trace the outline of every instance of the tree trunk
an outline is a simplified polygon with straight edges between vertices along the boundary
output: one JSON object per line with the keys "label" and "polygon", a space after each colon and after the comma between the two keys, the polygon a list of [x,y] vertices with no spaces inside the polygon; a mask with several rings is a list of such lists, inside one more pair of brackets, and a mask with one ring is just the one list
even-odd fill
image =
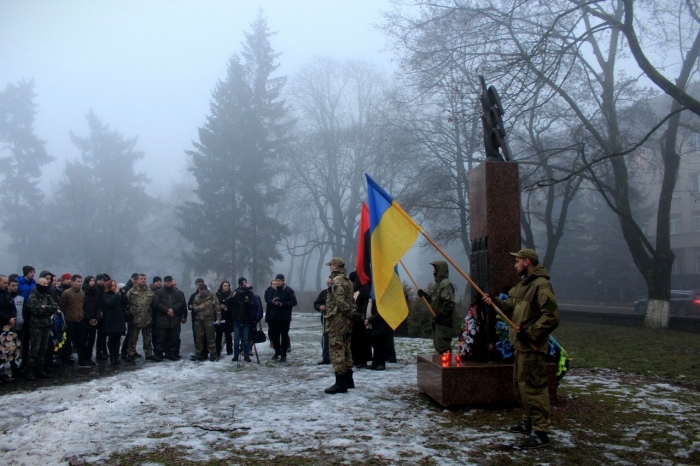
{"label": "tree trunk", "polygon": [[645,326],[649,328],[668,328],[670,304],[670,302],[665,300],[653,300],[649,299],[647,306],[647,312],[645,320]]}

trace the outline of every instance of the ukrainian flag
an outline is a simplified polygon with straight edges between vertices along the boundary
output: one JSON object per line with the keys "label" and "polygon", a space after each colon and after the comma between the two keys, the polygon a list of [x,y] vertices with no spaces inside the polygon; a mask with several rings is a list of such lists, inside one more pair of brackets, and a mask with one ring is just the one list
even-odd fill
{"label": "ukrainian flag", "polygon": [[408,315],[408,308],[402,285],[396,270],[398,262],[403,256],[414,244],[421,229],[401,207],[394,201],[392,197],[373,180],[369,175],[365,174],[367,181],[368,202],[370,218],[372,280],[374,301],[378,312],[394,330],[403,322]]}

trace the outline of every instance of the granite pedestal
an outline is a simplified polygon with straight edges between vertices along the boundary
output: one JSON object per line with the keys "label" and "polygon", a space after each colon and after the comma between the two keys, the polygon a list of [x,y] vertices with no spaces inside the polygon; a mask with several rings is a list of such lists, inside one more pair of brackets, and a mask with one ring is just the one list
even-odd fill
{"label": "granite pedestal", "polygon": [[[442,406],[452,408],[478,406],[500,406],[517,404],[513,386],[513,364],[458,361],[453,357],[448,361],[442,360],[442,355],[417,355],[417,369],[418,373],[417,382],[418,388]],[[549,395],[551,400],[557,400],[557,385],[556,372],[557,368],[555,363],[547,363],[549,378]]]}

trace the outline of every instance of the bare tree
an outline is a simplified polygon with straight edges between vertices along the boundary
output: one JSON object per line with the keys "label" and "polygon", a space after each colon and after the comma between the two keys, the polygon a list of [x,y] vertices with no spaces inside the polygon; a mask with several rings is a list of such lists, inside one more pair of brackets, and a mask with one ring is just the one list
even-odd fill
{"label": "bare tree", "polygon": [[[674,257],[670,247],[669,219],[671,199],[678,172],[674,120],[683,108],[695,109],[697,103],[685,91],[692,71],[696,69],[700,38],[697,16],[690,2],[665,0],[644,2],[644,10],[635,11],[631,0],[530,2],[521,0],[485,1],[455,0],[451,1],[432,0],[421,3],[423,13],[416,18],[406,17],[399,4],[389,23],[395,31],[414,31],[437,26],[444,40],[434,46],[442,51],[460,51],[471,67],[487,75],[490,81],[500,83],[505,90],[504,100],[510,102],[516,116],[524,113],[533,106],[540,89],[547,88],[549,97],[561,103],[580,124],[581,134],[574,142],[578,142],[583,163],[582,168],[558,167],[567,177],[550,179],[555,183],[571,176],[585,176],[596,188],[618,217],[622,232],[637,267],[646,280],[649,294],[647,326],[667,326],[670,294],[670,272]],[[661,193],[657,201],[657,225],[655,243],[646,236],[634,212],[632,199],[635,195],[635,164],[626,154],[640,155],[642,145],[667,122],[661,153],[663,175]],[[653,123],[643,120],[645,115],[628,112],[637,103],[652,95],[638,83],[642,72],[678,102],[665,118]],[[642,70],[636,75],[625,74],[623,61],[631,53]],[[680,65],[666,67],[663,60],[671,50]],[[653,65],[648,57],[652,54],[662,57]],[[675,84],[663,74],[671,72],[676,75]],[[646,134],[640,134],[639,128],[651,128]],[[654,26],[645,28],[640,25],[650,21]]]}
{"label": "bare tree", "polygon": [[[385,80],[378,70],[364,62],[339,62],[330,58],[316,58],[293,79],[290,92],[295,106],[299,113],[299,134],[293,156],[289,158],[286,169],[290,182],[289,192],[293,192],[296,206],[294,213],[302,218],[305,241],[295,245],[304,255],[313,251],[341,256],[351,264],[356,254],[356,236],[362,195],[365,191],[364,172],[373,172],[382,156],[379,151],[383,141],[381,117],[384,103]],[[315,224],[319,225],[318,231],[308,227]]]}

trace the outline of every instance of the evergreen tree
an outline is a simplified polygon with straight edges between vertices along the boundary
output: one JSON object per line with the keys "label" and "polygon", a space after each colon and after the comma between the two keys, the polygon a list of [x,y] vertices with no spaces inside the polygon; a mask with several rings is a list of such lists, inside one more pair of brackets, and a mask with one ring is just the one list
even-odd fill
{"label": "evergreen tree", "polygon": [[23,263],[36,261],[38,248],[42,242],[41,235],[44,230],[41,226],[43,215],[42,203],[44,196],[38,186],[42,172],[42,167],[54,159],[45,150],[45,142],[34,135],[34,124],[36,113],[34,83],[30,80],[23,80],[16,84],[8,84],[4,92],[0,92],[0,201],[3,207],[2,228],[11,237],[11,246],[17,255],[18,269]]}
{"label": "evergreen tree", "polygon": [[148,179],[145,174],[135,172],[135,162],[144,157],[143,153],[135,149],[137,138],[125,138],[119,132],[111,130],[91,109],[86,116],[90,134],[83,138],[71,133],[71,141],[82,152],[79,160],[66,162],[64,177],[58,184],[51,209],[52,217],[52,234],[59,243],[52,248],[55,264],[72,264],[85,273],[92,274],[107,272],[114,275],[131,273],[135,257],[139,251],[139,240],[142,226],[157,207],[157,201],[146,193],[145,189]]}
{"label": "evergreen tree", "polygon": [[270,215],[272,207],[279,202],[281,191],[273,185],[277,161],[285,152],[288,142],[287,133],[291,123],[285,119],[288,111],[284,100],[279,97],[285,82],[285,77],[270,77],[279,65],[275,63],[277,57],[270,45],[271,33],[264,18],[260,15],[252,25],[252,31],[245,34],[241,55],[234,54],[229,61],[226,78],[217,82],[210,105],[210,112],[203,127],[199,128],[199,142],[193,142],[194,150],[185,152],[192,157],[191,171],[196,179],[195,193],[199,200],[184,203],[178,210],[184,226],[180,230],[181,234],[194,244],[195,270],[200,273],[212,271],[218,276],[234,279],[243,274],[248,274],[254,284],[261,286],[268,281],[274,261],[281,259],[278,246],[288,229],[279,221]]}

